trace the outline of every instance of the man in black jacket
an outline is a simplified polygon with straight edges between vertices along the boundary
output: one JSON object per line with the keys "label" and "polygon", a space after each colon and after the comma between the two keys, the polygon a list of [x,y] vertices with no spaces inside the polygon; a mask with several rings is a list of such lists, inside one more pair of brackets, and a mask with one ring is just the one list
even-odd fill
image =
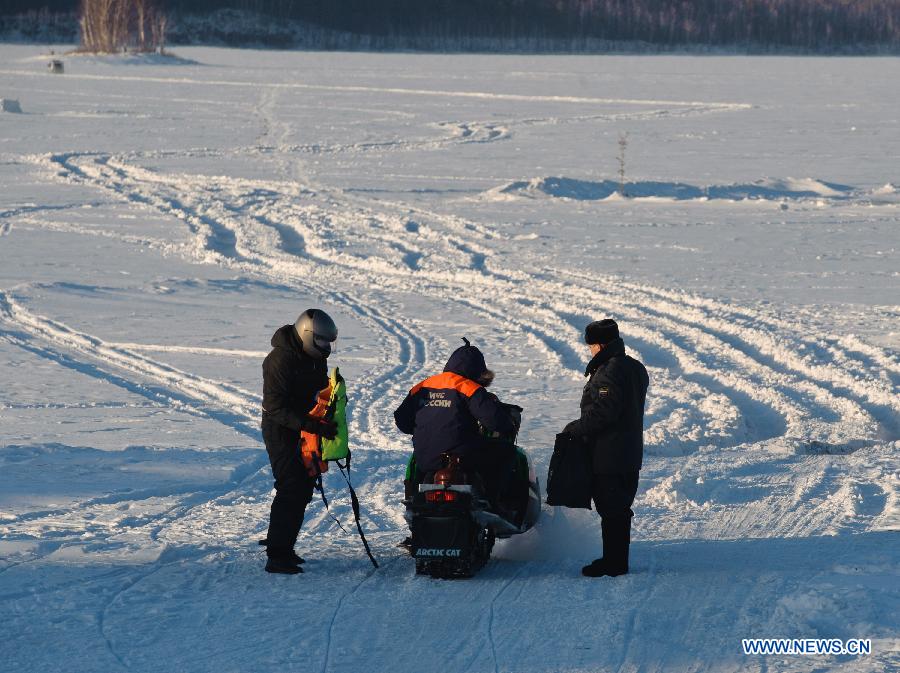
{"label": "man in black jacket", "polygon": [[302,313],[294,325],[289,324],[277,329],[271,340],[272,350],[263,362],[262,432],[275,480],[276,493],[271,506],[270,521],[267,538],[261,543],[267,546],[266,572],[289,574],[300,573],[303,560],[293,550],[302,524],[306,507],[312,497],[314,481],[309,475],[302,461],[299,446],[301,430],[330,438],[335,436],[336,424],[307,416],[315,405],[318,392],[328,386],[327,358],[338,335],[335,323],[325,312],[318,309],[310,309]]}
{"label": "man in black jacket", "polygon": [[615,321],[605,319],[588,324],[585,330],[585,342],[589,345],[592,357],[584,373],[589,379],[584,389],[580,405],[581,417],[567,425],[563,432],[584,438],[592,450],[593,470],[592,495],[597,512],[601,517],[603,557],[582,568],[582,573],[587,577],[616,576],[627,573],[631,520],[634,514],[630,509],[636,494],[643,453],[643,415],[649,379],[646,369],[639,361],[627,355]]}

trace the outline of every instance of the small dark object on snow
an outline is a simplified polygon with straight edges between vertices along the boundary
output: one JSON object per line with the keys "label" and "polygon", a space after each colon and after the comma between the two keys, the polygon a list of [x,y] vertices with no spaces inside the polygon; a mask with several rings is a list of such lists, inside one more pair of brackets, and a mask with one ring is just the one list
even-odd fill
{"label": "small dark object on snow", "polygon": [[64,65],[62,61],[56,59],[52,59],[48,64],[48,68],[49,72],[56,74],[64,74]]}
{"label": "small dark object on snow", "polygon": [[22,112],[21,106],[18,100],[2,98],[0,98],[0,111],[10,113],[21,114]]}

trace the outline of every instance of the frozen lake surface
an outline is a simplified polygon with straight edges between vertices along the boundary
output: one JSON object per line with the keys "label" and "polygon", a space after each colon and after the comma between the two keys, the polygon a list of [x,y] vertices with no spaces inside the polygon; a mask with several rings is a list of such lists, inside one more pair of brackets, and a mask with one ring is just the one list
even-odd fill
{"label": "frozen lake surface", "polygon": [[[0,671],[294,671],[309,672],[900,671],[900,332],[900,61],[894,58],[451,56],[318,53],[182,48],[178,59],[65,56],[65,75],[49,75],[41,48],[0,44],[0,98],[19,101],[22,112],[0,112],[0,618],[4,630]],[[392,412],[412,385],[438,370],[464,335],[483,348],[501,397],[526,407],[520,441],[533,455],[543,482],[555,433],[577,413],[587,353],[579,339],[586,322],[608,316],[618,319],[627,347],[650,368],[645,464],[637,497],[631,575],[585,581],[579,567],[600,554],[599,521],[594,513],[546,509],[535,531],[497,546],[493,561],[472,581],[442,582],[413,576],[413,562],[394,545],[405,535],[401,479],[411,443],[393,427]],[[273,483],[258,429],[262,361],[273,331],[309,306],[325,307],[341,327],[335,363],[349,380],[355,481],[380,569],[373,573],[354,534],[341,532],[317,501],[311,504],[297,550],[309,560],[301,577],[268,576],[255,541],[265,532]],[[872,638],[871,656],[743,656],[741,638]],[[347,524],[352,518],[339,475],[328,474],[333,512]],[[619,140],[627,133],[622,180]]]}

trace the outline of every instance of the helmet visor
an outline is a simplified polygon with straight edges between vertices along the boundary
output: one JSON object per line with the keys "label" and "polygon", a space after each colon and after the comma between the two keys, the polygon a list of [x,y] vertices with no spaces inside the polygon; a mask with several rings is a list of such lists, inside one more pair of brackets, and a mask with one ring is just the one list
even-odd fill
{"label": "helmet visor", "polygon": [[319,334],[313,333],[313,342],[316,349],[326,357],[337,350],[337,337],[330,338],[332,335],[327,336]]}

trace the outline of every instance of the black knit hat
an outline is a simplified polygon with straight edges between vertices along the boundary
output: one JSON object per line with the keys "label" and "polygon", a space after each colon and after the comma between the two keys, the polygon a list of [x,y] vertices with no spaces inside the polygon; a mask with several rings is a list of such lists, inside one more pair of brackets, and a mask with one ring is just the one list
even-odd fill
{"label": "black knit hat", "polygon": [[585,329],[585,343],[590,344],[595,344],[606,345],[619,338],[618,324],[612,319],[604,319],[602,320],[593,322],[587,325]]}

